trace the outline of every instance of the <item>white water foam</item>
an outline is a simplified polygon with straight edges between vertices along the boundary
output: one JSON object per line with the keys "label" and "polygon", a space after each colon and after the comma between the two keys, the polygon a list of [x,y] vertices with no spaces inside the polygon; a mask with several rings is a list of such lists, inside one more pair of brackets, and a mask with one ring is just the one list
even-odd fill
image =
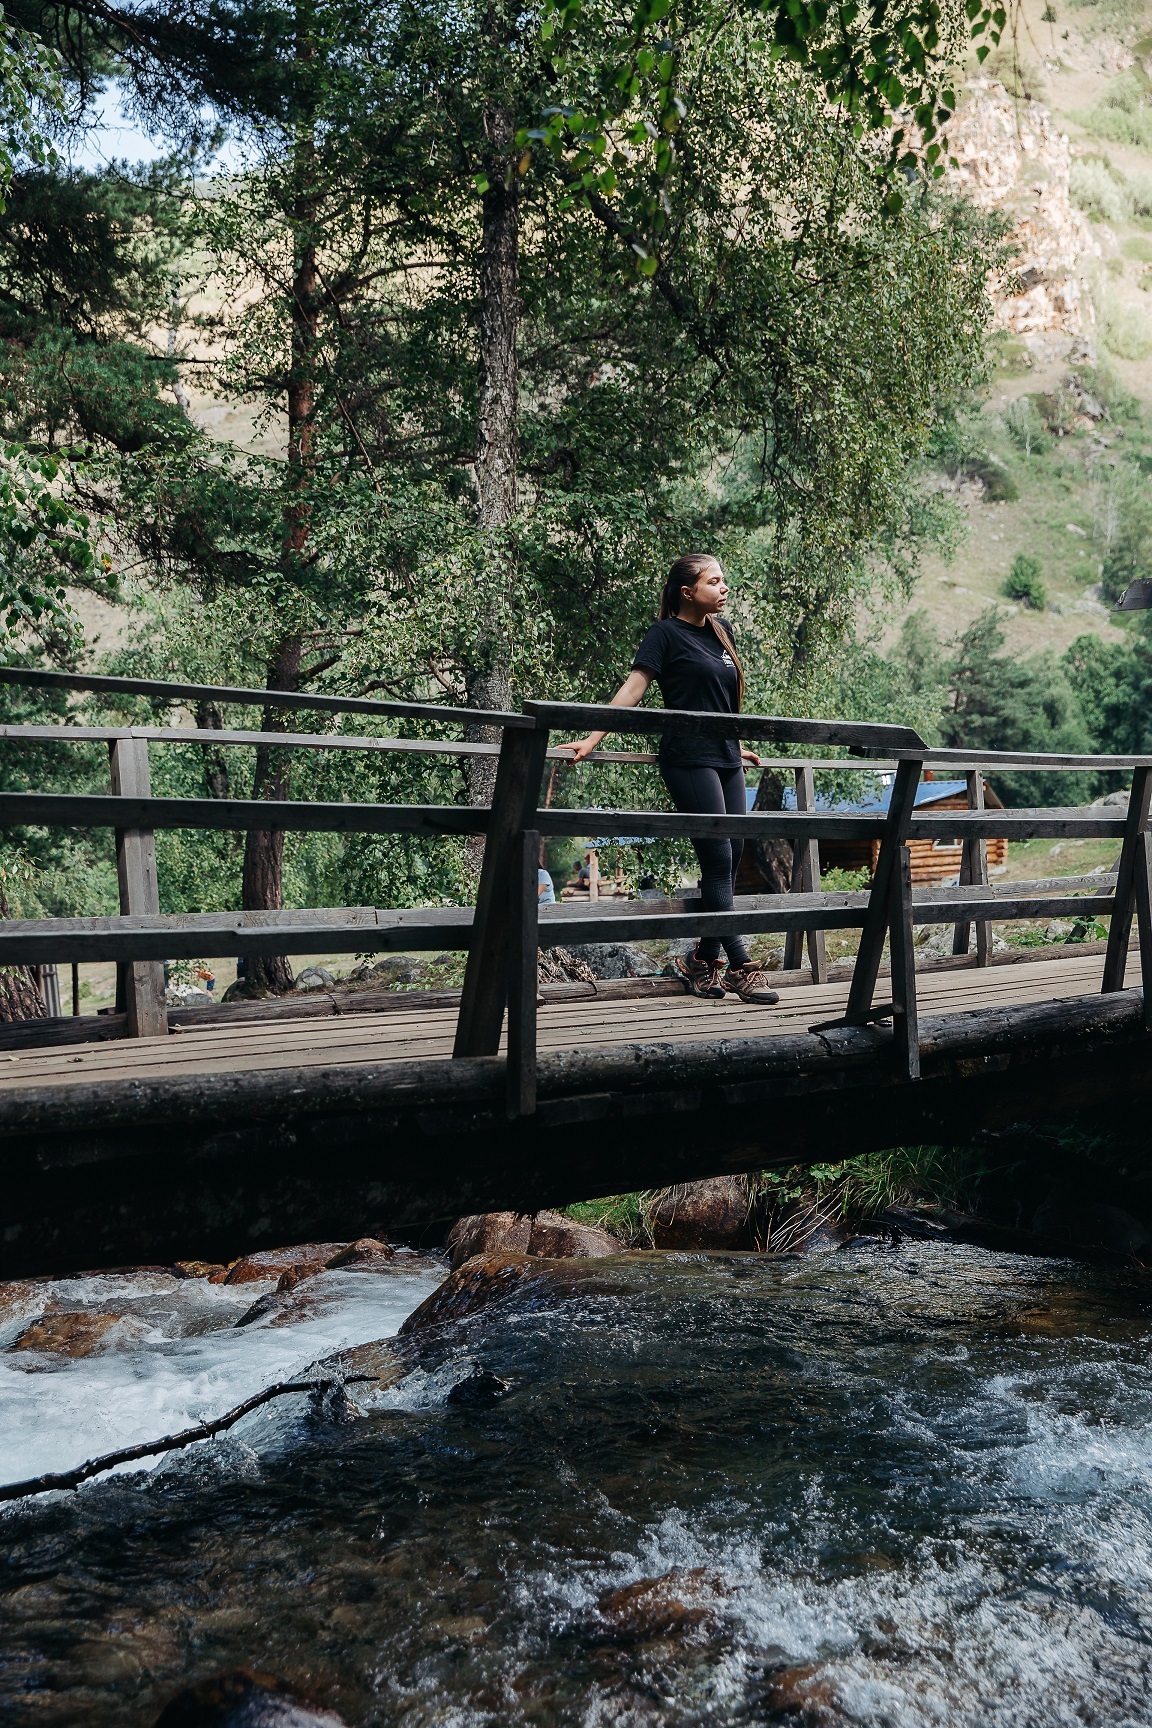
{"label": "white water foam", "polygon": [[[94,1456],[172,1433],[218,1416],[274,1382],[292,1378],[319,1359],[353,1346],[391,1336],[443,1278],[439,1270],[404,1272],[327,1271],[306,1282],[307,1304],[293,1325],[273,1324],[273,1314],[237,1330],[236,1321],[269,1286],[261,1284],[227,1286],[150,1274],[107,1275],[21,1287],[5,1317],[6,1344],[34,1314],[78,1309],[121,1310],[139,1317],[123,1346],[77,1360],[45,1352],[0,1350],[0,1482],[20,1481],[45,1472],[71,1469]],[[135,1470],[152,1468],[158,1460],[131,1465]],[[150,1328],[141,1337],[141,1319]]]}

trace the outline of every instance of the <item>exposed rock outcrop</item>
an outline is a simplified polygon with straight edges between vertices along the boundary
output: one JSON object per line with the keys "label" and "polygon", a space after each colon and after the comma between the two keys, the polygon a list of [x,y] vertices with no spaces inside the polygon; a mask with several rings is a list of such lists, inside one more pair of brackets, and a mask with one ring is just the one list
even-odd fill
{"label": "exposed rock outcrop", "polygon": [[1101,253],[1084,216],[1072,204],[1069,192],[1071,150],[1068,137],[1057,130],[1050,112],[1037,102],[1015,102],[997,80],[978,78],[970,83],[948,128],[949,147],[958,164],[951,177],[980,209],[997,211],[1010,223],[1011,275],[994,294],[997,323],[1020,336],[1053,335],[1072,337],[1090,335],[1095,322],[1085,278],[1087,262]]}

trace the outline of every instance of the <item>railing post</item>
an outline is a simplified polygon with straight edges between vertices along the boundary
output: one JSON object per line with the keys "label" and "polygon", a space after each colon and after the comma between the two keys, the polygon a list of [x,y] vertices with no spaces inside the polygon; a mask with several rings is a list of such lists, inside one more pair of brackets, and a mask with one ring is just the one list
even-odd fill
{"label": "railing post", "polygon": [[[964,840],[959,884],[987,886],[988,882],[987,845],[984,839],[968,838]],[[976,953],[978,966],[987,966],[991,963],[992,945],[991,923],[980,919],[976,924]],[[983,774],[980,770],[966,771],[967,803],[969,810],[985,810]],[[972,926],[970,920],[956,923],[953,947],[953,955],[967,955],[969,948]]]}
{"label": "railing post", "polygon": [[[120,911],[122,916],[138,916],[160,912],[154,838],[152,830],[117,829],[115,835]],[[168,1029],[163,962],[122,962],[121,980],[128,1019],[129,1037],[166,1036]],[[121,736],[109,744],[112,792],[120,796],[149,798],[151,791],[147,740]]]}
{"label": "railing post", "polygon": [[920,1079],[920,1064],[910,852],[907,843],[901,843],[897,865],[892,876],[890,895],[890,942],[894,1036],[898,1061],[903,1075],[910,1080]]}
{"label": "railing post", "polygon": [[1143,1001],[1143,1022],[1146,1030],[1152,1030],[1152,837],[1145,830],[1140,836],[1134,876],[1134,899],[1138,933]]}
{"label": "railing post", "polygon": [[1115,889],[1115,910],[1111,918],[1101,986],[1103,994],[1124,989],[1127,952],[1136,900],[1136,884],[1139,867],[1144,854],[1143,836],[1147,833],[1150,797],[1152,793],[1152,768],[1138,767],[1134,771]]}
{"label": "railing post", "polygon": [[507,1113],[510,1119],[533,1114],[536,1107],[536,1049],[539,933],[539,894],[538,885],[540,833],[530,829],[523,831],[520,847],[513,849],[512,867],[509,873],[510,907],[510,934],[507,1051]]}
{"label": "railing post", "polygon": [[550,733],[545,725],[532,728],[508,728],[503,733],[453,1051],[455,1057],[474,1057],[497,1054],[507,997],[511,932],[511,909],[508,886],[516,849],[524,830],[533,826]]}
{"label": "railing post", "polygon": [[[816,838],[794,842],[791,892],[812,893],[820,890],[819,842]],[[823,930],[807,931],[807,947],[813,984],[826,983],[828,978],[825,934]],[[814,774],[810,764],[799,764],[794,771],[797,811],[812,811],[815,807]],[[786,938],[783,964],[786,969],[798,968],[803,961],[805,932],[790,932]]]}
{"label": "railing post", "polygon": [[891,918],[890,900],[895,876],[913,813],[922,764],[919,759],[904,759],[898,763],[891,795],[887,824],[881,843],[852,978],[844,1024],[862,1024],[874,1017],[873,998],[881,961],[884,940]]}

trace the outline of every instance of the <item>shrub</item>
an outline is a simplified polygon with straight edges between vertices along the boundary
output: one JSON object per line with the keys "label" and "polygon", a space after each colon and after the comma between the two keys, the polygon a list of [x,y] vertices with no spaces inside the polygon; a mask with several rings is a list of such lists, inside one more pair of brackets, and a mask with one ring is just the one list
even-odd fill
{"label": "shrub", "polygon": [[1072,202],[1087,215],[1096,220],[1118,223],[1124,221],[1132,211],[1132,200],[1126,186],[1118,183],[1104,163],[1098,160],[1078,160],[1073,163],[1070,174],[1069,189]]}
{"label": "shrub", "polygon": [[1006,411],[1005,418],[1008,430],[1014,444],[1027,456],[1043,453],[1050,449],[1052,441],[1043,416],[1034,397],[1025,395],[1014,400]]}
{"label": "shrub", "polygon": [[1047,604],[1047,591],[1041,575],[1041,566],[1038,560],[1029,554],[1022,552],[1016,555],[1010,572],[1003,583],[1003,592],[1006,597],[1019,603],[1032,610],[1043,610]]}
{"label": "shrub", "polygon": [[1124,242],[1122,250],[1124,256],[1132,261],[1147,263],[1152,262],[1152,241],[1142,235],[1131,238]]}
{"label": "shrub", "polygon": [[1006,464],[989,452],[966,459],[963,472],[971,478],[979,480],[984,487],[986,499],[991,502],[1013,501],[1019,498],[1019,489]]}
{"label": "shrub", "polygon": [[1123,359],[1140,360],[1152,355],[1152,331],[1145,316],[1139,309],[1125,304],[1109,296],[1105,299],[1100,316],[1101,337],[1104,344],[1112,353]]}
{"label": "shrub", "polygon": [[1133,214],[1139,218],[1152,217],[1152,174],[1138,174],[1133,176],[1128,185]]}
{"label": "shrub", "polygon": [[1146,88],[1140,76],[1133,69],[1109,81],[1099,102],[1090,109],[1073,116],[1096,136],[1115,142],[1140,148],[1152,148],[1152,110],[1145,105]]}

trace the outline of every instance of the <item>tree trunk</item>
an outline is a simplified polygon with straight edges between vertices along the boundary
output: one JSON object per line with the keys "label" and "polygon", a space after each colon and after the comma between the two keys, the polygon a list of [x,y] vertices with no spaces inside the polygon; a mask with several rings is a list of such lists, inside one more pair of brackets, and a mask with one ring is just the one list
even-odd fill
{"label": "tree trunk", "polygon": [[[512,697],[508,644],[497,595],[506,580],[511,552],[505,532],[517,512],[518,380],[517,335],[520,305],[518,280],[519,192],[513,149],[515,123],[509,110],[493,106],[484,115],[488,188],[483,195],[478,308],[479,368],[478,436],[475,466],[479,523],[484,546],[486,605],[476,661],[465,680],[469,705],[507,711]],[[468,758],[465,770],[470,803],[489,804],[495,777],[495,758]],[[482,836],[469,840],[469,859],[477,873],[483,854]],[[485,741],[498,741],[500,732],[492,728],[471,728],[468,736]]]}
{"label": "tree trunk", "polygon": [[[752,854],[769,891],[777,893],[790,893],[793,862],[793,842],[783,838],[755,839],[751,844]],[[754,811],[783,809],[783,780],[777,771],[765,769],[760,780],[753,807]]]}
{"label": "tree trunk", "polygon": [[[47,1018],[47,1009],[36,980],[35,968],[25,965],[0,968],[0,1022],[12,1022]],[[5,894],[0,889],[0,918],[7,919],[13,915]]]}
{"label": "tree trunk", "polygon": [[[310,124],[299,127],[294,150],[294,194],[290,215],[294,245],[294,268],[290,302],[291,363],[287,387],[287,486],[281,566],[285,589],[291,594],[297,588],[299,567],[310,536],[310,489],[313,477],[316,394],[316,348],[319,324],[318,265],[315,232],[317,209],[315,138]],[[246,834],[241,903],[245,910],[282,909],[284,832],[275,829],[250,831]],[[291,796],[290,752],[267,745],[256,748],[252,798],[278,800]],[[266,689],[298,691],[301,683],[302,644],[298,634],[284,635],[267,662]],[[283,993],[292,989],[294,981],[286,956],[245,957],[244,978],[247,986]],[[302,4],[297,9],[297,61],[311,61],[315,54],[310,6]],[[289,711],[268,707],[262,711],[262,730],[269,732],[290,730]]]}
{"label": "tree trunk", "polygon": [[[205,777],[210,796],[217,799],[227,799],[231,797],[230,777],[224,755],[220,749],[210,744],[205,744],[201,746],[204,763]],[[219,707],[206,700],[197,703],[195,714],[197,728],[203,730],[222,730],[222,717]]]}

